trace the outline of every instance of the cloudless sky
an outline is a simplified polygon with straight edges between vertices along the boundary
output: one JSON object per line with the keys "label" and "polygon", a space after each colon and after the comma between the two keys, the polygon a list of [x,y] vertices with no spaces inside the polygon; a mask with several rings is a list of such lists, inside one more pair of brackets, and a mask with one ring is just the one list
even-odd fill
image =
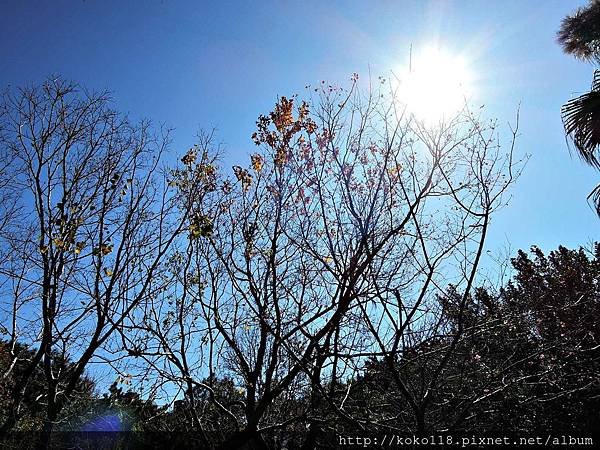
{"label": "cloudless sky", "polygon": [[116,108],[136,118],[146,117],[174,128],[173,154],[181,155],[194,143],[197,130],[217,127],[217,139],[224,144],[227,165],[245,162],[254,145],[250,139],[257,116],[270,110],[279,95],[303,94],[305,86],[323,80],[344,85],[354,71],[363,77],[383,75],[407,62],[410,46],[433,44],[466,57],[476,79],[475,103],[486,105],[488,115],[499,118],[501,125],[514,120],[516,108],[521,103],[520,137],[517,146],[517,155],[532,154],[523,174],[512,191],[512,203],[495,216],[487,248],[497,251],[509,243],[513,250],[537,245],[548,251],[561,244],[572,248],[600,238],[600,221],[584,199],[600,179],[600,174],[569,155],[560,118],[560,106],[571,97],[590,88],[593,67],[562,53],[554,38],[563,17],[587,2],[558,0],[446,1],[408,0],[386,1],[205,1],[164,0],[128,1],[56,0],[50,1],[0,0],[0,87],[43,81],[49,74],[57,74],[80,83],[92,90],[107,89],[113,92]]}

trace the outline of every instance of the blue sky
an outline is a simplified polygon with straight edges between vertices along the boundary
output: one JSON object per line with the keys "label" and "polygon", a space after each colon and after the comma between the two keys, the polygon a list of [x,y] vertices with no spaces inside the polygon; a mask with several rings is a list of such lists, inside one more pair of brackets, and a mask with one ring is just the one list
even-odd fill
{"label": "blue sky", "polygon": [[50,74],[59,74],[93,89],[111,89],[118,109],[138,118],[146,117],[175,128],[173,150],[181,155],[194,143],[197,129],[217,127],[217,139],[225,144],[227,164],[241,163],[254,148],[250,138],[257,115],[268,112],[279,95],[303,94],[304,86],[322,80],[344,84],[352,73],[383,75],[406,61],[410,46],[437,44],[453,52],[467,55],[476,80],[475,102],[485,104],[490,115],[505,123],[513,119],[517,104],[521,104],[520,137],[516,152],[532,156],[513,192],[512,203],[494,218],[488,248],[497,250],[508,244],[514,249],[537,245],[549,251],[560,244],[573,247],[599,238],[600,221],[584,199],[600,179],[599,174],[568,154],[559,114],[561,103],[590,87],[593,67],[564,54],[554,40],[562,18],[585,1],[420,1],[299,1],[208,2],[176,0],[118,1],[16,1],[0,0],[0,87],[41,81]]}

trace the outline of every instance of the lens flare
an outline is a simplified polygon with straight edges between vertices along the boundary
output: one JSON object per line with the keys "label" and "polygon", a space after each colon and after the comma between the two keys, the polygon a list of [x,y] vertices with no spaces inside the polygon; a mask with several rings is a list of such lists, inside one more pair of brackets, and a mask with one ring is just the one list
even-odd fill
{"label": "lens flare", "polygon": [[81,431],[84,432],[119,432],[126,431],[124,424],[119,415],[115,414],[109,414],[95,418],[83,425]]}

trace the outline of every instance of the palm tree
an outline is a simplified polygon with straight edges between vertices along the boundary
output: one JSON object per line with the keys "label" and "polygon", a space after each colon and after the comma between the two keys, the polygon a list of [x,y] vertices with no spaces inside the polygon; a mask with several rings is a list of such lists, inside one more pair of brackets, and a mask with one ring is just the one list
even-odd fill
{"label": "palm tree", "polygon": [[[571,139],[575,148],[580,156],[585,162],[594,167],[600,170],[600,70],[596,70],[590,92],[586,93],[567,102],[561,109],[561,114],[566,133]],[[588,196],[588,200],[591,199],[595,207],[597,213],[600,217],[600,183],[594,189]]]}
{"label": "palm tree", "polygon": [[[600,70],[595,70],[591,91],[567,102],[561,109],[561,114],[566,134],[570,137],[577,152],[582,159],[591,166],[600,169]],[[600,63],[600,0],[591,0],[589,5],[578,9],[574,14],[563,19],[557,38],[564,51],[584,61]],[[600,183],[588,196],[595,206],[596,212],[600,217]]]}
{"label": "palm tree", "polygon": [[575,11],[575,13],[563,19],[560,30],[557,34],[558,43],[562,46],[564,52],[572,55],[581,60],[600,62],[600,0],[591,0],[590,4]]}

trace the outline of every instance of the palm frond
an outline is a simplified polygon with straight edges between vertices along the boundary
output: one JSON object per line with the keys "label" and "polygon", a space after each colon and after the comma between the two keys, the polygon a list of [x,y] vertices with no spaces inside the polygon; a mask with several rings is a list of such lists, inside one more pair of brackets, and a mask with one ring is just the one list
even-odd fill
{"label": "palm frond", "polygon": [[570,137],[580,157],[587,163],[599,169],[600,168],[600,71],[596,69],[591,91],[569,101],[561,109],[561,113],[566,135]]}
{"label": "palm frond", "polygon": [[592,204],[598,216],[600,217],[600,184],[598,184],[592,191],[588,196],[587,198]]}
{"label": "palm frond", "polygon": [[580,8],[572,15],[566,17],[562,22],[561,27],[557,35],[557,41],[562,47],[564,52],[572,55],[581,60],[600,62],[600,0],[592,0],[588,6]]}

